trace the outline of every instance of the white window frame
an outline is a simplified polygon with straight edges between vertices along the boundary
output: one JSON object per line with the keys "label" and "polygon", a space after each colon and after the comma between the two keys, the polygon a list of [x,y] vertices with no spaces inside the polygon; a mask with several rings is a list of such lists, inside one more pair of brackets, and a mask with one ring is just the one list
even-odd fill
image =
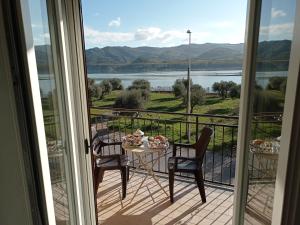
{"label": "white window frame", "polygon": [[[69,184],[68,195],[72,195],[72,201],[69,205],[74,213],[70,215],[70,221],[74,224],[84,225],[89,224],[93,225],[96,224],[92,174],[91,159],[91,153],[85,154],[84,140],[89,138],[89,130],[85,88],[84,69],[84,65],[82,55],[82,43],[77,39],[81,37],[78,21],[80,19],[78,1],[49,1],[47,5],[48,7],[48,17],[53,16],[54,20],[49,20],[49,29],[55,28],[56,41],[55,45],[58,50],[58,67],[59,71],[62,76],[62,81],[65,106],[65,111],[67,119],[68,139],[69,148],[68,155],[70,157],[71,175],[69,178],[73,180]],[[48,223],[52,225],[56,224],[51,182],[45,132],[44,127],[43,115],[36,62],[29,11],[27,2],[20,0],[19,19],[19,23],[24,26],[24,46],[26,46],[26,53],[24,57],[27,61],[28,74],[29,78],[28,83],[31,89],[30,92],[33,102],[33,117],[35,120],[37,134],[37,144],[38,144],[42,174],[41,180],[43,184]],[[75,33],[68,33],[76,31],[76,35],[67,35]],[[76,24],[76,30],[73,24]]]}
{"label": "white window frame", "polygon": [[[245,54],[243,72],[240,108],[239,129],[238,134],[236,174],[234,201],[233,224],[237,225],[244,224],[245,205],[247,196],[248,154],[248,144],[250,140],[250,126],[249,115],[251,115],[252,106],[255,75],[255,66],[253,60],[255,56],[255,51],[257,42],[260,14],[261,0],[248,0],[248,6],[247,25],[245,39]],[[288,159],[290,148],[290,143],[292,135],[293,120],[296,115],[294,115],[297,87],[300,83],[299,81],[300,43],[300,24],[296,22],[300,20],[300,0],[297,0],[296,12],[293,37],[291,49],[291,57],[290,57],[285,101],[282,126],[281,148],[282,149],[279,154],[278,166],[275,187],[273,208],[272,217],[272,224],[277,225],[281,224],[285,192],[285,188],[286,176],[288,172],[287,167]]]}
{"label": "white window frame", "polygon": [[293,37],[291,48],[287,83],[285,99],[283,119],[282,122],[282,134],[280,143],[280,147],[281,151],[279,153],[278,167],[277,172],[275,185],[274,200],[272,218],[272,224],[277,225],[281,224],[283,216],[285,196],[287,195],[286,190],[286,180],[288,173],[288,161],[290,153],[292,148],[291,143],[292,138],[297,139],[293,134],[293,129],[295,125],[297,126],[298,124],[294,124],[294,120],[300,115],[294,114],[297,106],[296,102],[299,102],[300,96],[296,96],[297,90],[300,85],[299,77],[300,53],[299,48],[300,50],[300,0],[297,0],[296,5],[296,9]]}
{"label": "white window frame", "polygon": [[[96,220],[95,207],[92,171],[92,152],[85,153],[84,139],[88,140],[90,139],[88,114],[86,90],[85,69],[84,54],[81,25],[80,2],[76,0],[71,1],[65,0],[58,3],[60,19],[60,24],[61,26],[60,31],[62,34],[64,43],[62,46],[67,56],[65,61],[68,62],[65,69],[69,74],[68,78],[70,87],[70,94],[71,112],[75,112],[72,119],[76,134],[76,140],[74,140],[74,144],[76,144],[77,151],[73,153],[76,157],[76,172],[75,176],[78,177],[77,192],[78,190],[77,196],[80,201],[78,204],[80,209],[81,219],[82,223],[96,225]],[[69,34],[75,34],[73,35],[67,35]]]}
{"label": "white window frame", "polygon": [[253,92],[253,88],[255,84],[255,60],[258,37],[258,32],[260,17],[261,0],[248,0],[247,12],[246,27],[244,50],[244,56],[242,80],[240,103],[239,122],[238,129],[237,150],[236,163],[235,180],[234,199],[233,220],[233,224],[238,225],[243,224],[245,211],[244,206],[246,202],[247,186],[248,166],[248,145],[250,138],[250,129],[251,123],[248,118],[252,110]]}

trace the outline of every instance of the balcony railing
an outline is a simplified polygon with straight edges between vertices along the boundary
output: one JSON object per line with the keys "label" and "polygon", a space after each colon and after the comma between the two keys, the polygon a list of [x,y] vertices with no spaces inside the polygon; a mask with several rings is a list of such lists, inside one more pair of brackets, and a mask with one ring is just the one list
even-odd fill
{"label": "balcony railing", "polygon": [[[208,126],[212,128],[214,132],[213,137],[209,145],[203,161],[203,171],[205,181],[224,185],[233,186],[234,182],[236,161],[236,153],[238,122],[238,116],[230,116],[203,114],[192,114],[163,112],[147,110],[127,109],[122,109],[103,107],[91,107],[91,126],[95,127],[98,133],[104,141],[109,142],[120,141],[122,136],[133,132],[137,129],[143,130],[147,136],[162,135],[166,136],[169,140],[170,144],[170,148],[154,167],[154,171],[165,174],[168,173],[167,166],[168,157],[172,156],[172,144],[177,142],[184,143],[194,143],[200,135],[200,131],[204,126]],[[264,113],[262,114],[256,114],[253,118],[252,138],[270,139],[280,135],[281,123],[282,114],[278,113]],[[62,179],[60,174],[55,172],[57,165],[57,160],[62,160],[63,152],[57,151],[58,147],[55,140],[49,140],[49,163],[51,167],[52,177],[56,180]],[[258,181],[263,177],[264,180],[269,179],[274,179],[274,177],[267,177],[261,174],[265,168],[261,168],[257,163],[255,156],[250,154],[249,161],[249,170],[250,180]],[[55,137],[59,136],[56,129],[55,116],[47,116],[45,119],[46,132],[49,132],[48,137]],[[193,149],[181,148],[178,153],[180,156],[193,157],[195,153]],[[104,154],[114,154],[121,150],[114,146],[106,148]],[[132,167],[136,166],[137,160],[131,154]],[[190,138],[188,138],[187,133],[188,126],[190,129]],[[180,174],[181,177],[189,177],[189,174]],[[154,155],[149,160],[153,162],[153,159],[158,156]]]}
{"label": "balcony railing", "polygon": [[[235,167],[236,148],[238,125],[238,116],[225,116],[202,114],[195,114],[177,113],[161,112],[145,110],[135,110],[110,108],[100,107],[102,108],[91,107],[91,126],[95,127],[98,133],[105,141],[110,142],[119,141],[123,135],[134,132],[137,129],[141,129],[148,136],[159,135],[163,135],[167,137],[171,145],[164,157],[159,160],[158,165],[153,166],[155,171],[161,173],[168,173],[167,168],[167,160],[172,154],[172,144],[177,142],[184,143],[194,143],[198,139],[201,130],[204,126],[208,126],[212,128],[214,132],[213,137],[209,145],[203,161],[203,171],[205,181],[232,186],[234,177]],[[177,154],[188,157],[196,156],[194,150],[187,148],[181,148]],[[107,147],[105,154],[112,154],[120,150],[115,147]],[[136,159],[132,156],[132,166],[136,166]],[[187,135],[188,126],[190,130],[190,139]],[[187,177],[187,174],[180,174],[180,176]]]}

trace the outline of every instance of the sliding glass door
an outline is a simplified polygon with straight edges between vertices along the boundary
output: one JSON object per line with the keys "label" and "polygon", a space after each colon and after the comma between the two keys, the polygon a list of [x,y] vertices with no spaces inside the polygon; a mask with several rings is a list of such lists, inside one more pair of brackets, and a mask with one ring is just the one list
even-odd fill
{"label": "sliding glass door", "polygon": [[92,187],[90,154],[84,147],[84,141],[88,136],[88,126],[82,125],[88,123],[86,114],[85,91],[84,74],[79,72],[84,66],[80,56],[75,56],[80,50],[76,42],[80,36],[74,37],[74,16],[77,12],[76,18],[79,18],[79,11],[74,10],[75,1],[30,0],[18,1],[16,12],[20,17],[15,20],[20,26],[20,40],[24,48],[22,52],[26,70],[26,80],[30,87],[28,91],[32,101],[34,123],[36,123],[38,152],[36,153],[40,160],[41,168],[35,168],[41,170],[41,182],[45,199],[43,203],[46,209],[45,218],[49,224],[65,225],[70,224],[95,224],[94,211],[94,201]]}
{"label": "sliding glass door", "polygon": [[23,4],[23,15],[27,14],[27,18],[30,24],[26,24],[28,41],[30,41],[30,35],[32,35],[32,49],[35,55],[34,62],[29,59],[29,63],[36,66],[40,96],[34,96],[41,99],[42,109],[47,148],[48,152],[48,159],[51,181],[51,185],[55,215],[56,224],[73,224],[75,215],[74,208],[74,201],[73,185],[71,177],[70,149],[68,124],[67,121],[65,98],[64,94],[65,90],[64,79],[62,72],[59,68],[60,65],[58,56],[56,35],[50,27],[49,22],[48,9],[49,5],[46,0],[42,0],[36,1],[30,0]]}
{"label": "sliding glass door", "polygon": [[[277,171],[284,168],[277,167],[282,151],[289,151],[281,147],[282,133],[286,131],[282,129],[282,122],[284,117],[290,116],[287,109],[286,98],[287,82],[293,74],[289,71],[290,56],[294,33],[296,0],[288,0],[284,1],[276,0],[258,0],[254,1],[249,1],[248,16],[248,32],[246,54],[246,58],[244,62],[244,69],[243,94],[240,114],[241,118],[239,136],[239,164],[237,172],[238,176],[236,195],[235,224],[273,224],[272,217],[274,207],[275,187]],[[294,95],[297,93],[294,89]]]}

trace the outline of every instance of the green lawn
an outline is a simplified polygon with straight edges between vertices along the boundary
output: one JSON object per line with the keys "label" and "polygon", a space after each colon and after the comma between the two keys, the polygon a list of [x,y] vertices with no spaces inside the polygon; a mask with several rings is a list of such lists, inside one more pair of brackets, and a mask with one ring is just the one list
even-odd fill
{"label": "green lawn", "polygon": [[[229,98],[224,100],[218,97],[207,97],[206,101],[203,105],[194,107],[193,113],[202,114],[208,114],[229,115],[238,115],[239,99],[231,99]],[[145,109],[150,110],[156,111],[171,112],[185,112],[186,108],[182,104],[182,100],[175,98],[172,93],[156,93],[152,92],[150,95],[150,100],[145,104]],[[106,96],[101,100],[93,100],[93,106],[96,107],[100,106],[111,107],[113,106],[115,99],[120,93],[120,91],[113,91],[112,93]]]}
{"label": "green lawn", "polygon": [[[170,114],[175,112],[184,113],[186,109],[182,104],[182,100],[175,98],[172,93],[156,93],[152,92],[150,95],[150,99],[146,104],[144,108],[148,110],[166,113],[140,113],[139,117],[132,118],[127,114],[121,114],[113,119],[111,112],[111,110],[98,109],[92,108],[91,113],[92,117],[98,117],[105,114],[111,118],[105,122],[109,132],[114,133],[117,131],[121,131],[123,133],[129,133],[139,128],[146,132],[146,135],[151,135],[162,134],[168,137],[171,141],[180,142],[187,142],[187,137],[186,132],[187,128],[186,123],[186,117],[182,115],[178,115]],[[238,121],[237,119],[217,118],[206,116],[190,116],[190,122],[195,123],[198,119],[199,129],[206,124],[210,125],[214,130],[214,138],[210,144],[210,149],[217,151],[221,150],[230,151],[236,143],[237,137],[237,130]],[[224,99],[214,96],[207,96],[204,105],[196,106],[193,111],[194,114],[207,114],[225,116],[237,116],[239,108],[239,98],[232,99],[230,98]],[[253,130],[253,138],[266,138],[279,136],[281,124],[265,123],[263,124],[259,124]],[[115,99],[120,93],[120,91],[113,91],[112,93],[106,96],[101,100],[93,100],[93,107],[113,107]],[[194,142],[196,138],[196,124],[190,124],[191,136],[191,142]]]}
{"label": "green lawn", "polygon": [[[121,116],[114,120],[109,120],[107,125],[112,132],[117,131],[121,131],[126,133],[131,132],[138,128],[143,130],[149,135],[163,134],[167,136],[170,140],[174,141],[187,142],[186,129],[186,117],[181,115],[176,115],[159,113],[151,114],[143,113],[139,118],[132,120],[127,116]],[[237,115],[239,104],[239,99],[222,99],[218,97],[207,97],[204,104],[194,108],[193,113],[198,114],[229,115]],[[150,99],[147,103],[144,108],[148,110],[171,113],[175,112],[184,113],[186,109],[182,104],[182,99],[176,99],[172,93],[156,93],[152,92],[150,95]],[[214,147],[215,150],[232,144],[232,132],[234,132],[234,140],[236,136],[237,129],[235,128],[216,125],[214,128],[215,130],[215,139],[211,143]],[[120,91],[114,91],[101,100],[93,100],[93,107],[113,107],[115,99],[120,93]],[[229,120],[221,118],[211,118],[202,116],[197,118],[201,129],[201,123],[211,123],[220,124],[237,125],[237,119]],[[107,110],[95,109],[91,109],[92,118],[93,116],[111,113]],[[194,141],[196,132],[196,124],[191,124],[190,126],[192,141]],[[190,120],[192,122],[196,122],[196,117],[191,115]]]}

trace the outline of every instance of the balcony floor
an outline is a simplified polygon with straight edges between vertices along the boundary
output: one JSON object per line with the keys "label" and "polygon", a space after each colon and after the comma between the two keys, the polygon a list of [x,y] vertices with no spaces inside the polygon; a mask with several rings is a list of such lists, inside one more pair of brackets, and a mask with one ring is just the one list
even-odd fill
{"label": "balcony floor", "polygon": [[[148,178],[141,189],[138,191],[137,195],[133,198],[134,194],[145,175],[135,173],[128,183],[127,192],[127,196],[125,200],[121,201],[121,179],[119,171],[106,171],[103,180],[99,187],[97,195],[98,218],[99,224],[112,225],[132,225],[169,224],[232,224],[233,194],[232,190],[223,189],[206,185],[206,190],[207,202],[202,204],[197,186],[193,183],[184,182],[175,180],[174,190],[175,196],[173,205],[170,203],[169,198],[159,187],[152,178]],[[160,182],[168,194],[168,180],[165,178],[159,178]]]}

